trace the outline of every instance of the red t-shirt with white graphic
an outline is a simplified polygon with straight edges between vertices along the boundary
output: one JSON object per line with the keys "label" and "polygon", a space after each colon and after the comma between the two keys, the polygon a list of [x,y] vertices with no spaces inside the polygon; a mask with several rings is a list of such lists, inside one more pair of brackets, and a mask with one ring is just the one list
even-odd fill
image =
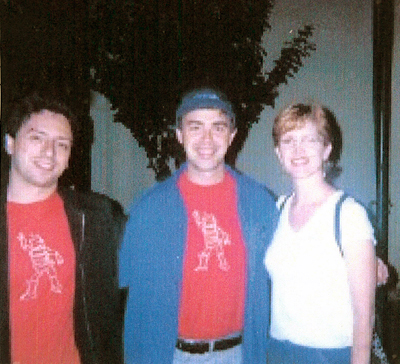
{"label": "red t-shirt with white graphic", "polygon": [[11,349],[13,363],[26,364],[80,364],[79,354],[75,344],[73,325],[73,308],[75,285],[75,253],[63,202],[58,194],[54,194],[46,200],[28,204],[20,204],[8,201],[7,208],[9,243],[10,297]]}
{"label": "red t-shirt with white graphic", "polygon": [[190,182],[186,173],[182,173],[178,185],[188,211],[188,232],[183,271],[183,279],[179,317],[179,337],[189,339],[216,339],[242,330],[244,318],[245,284],[246,280],[246,255],[237,208],[236,182],[230,174],[226,172],[222,182],[211,186],[202,186]]}

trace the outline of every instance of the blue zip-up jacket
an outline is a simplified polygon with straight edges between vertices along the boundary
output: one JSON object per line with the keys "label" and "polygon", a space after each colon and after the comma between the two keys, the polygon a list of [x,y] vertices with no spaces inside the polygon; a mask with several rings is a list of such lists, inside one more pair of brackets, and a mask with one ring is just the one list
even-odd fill
{"label": "blue zip-up jacket", "polygon": [[[178,179],[185,166],[170,178],[147,191],[132,207],[120,253],[120,286],[129,288],[125,320],[124,346],[126,364],[165,364],[172,363],[174,350],[178,334],[178,316],[182,276],[184,251],[187,234],[187,212],[177,184]],[[266,343],[269,330],[269,315],[270,299],[269,278],[263,263],[265,251],[272,237],[277,214],[275,202],[272,195],[265,187],[246,176],[226,167],[236,181],[238,198],[238,209],[247,255],[247,289],[243,337],[244,362],[253,364],[266,363]]]}

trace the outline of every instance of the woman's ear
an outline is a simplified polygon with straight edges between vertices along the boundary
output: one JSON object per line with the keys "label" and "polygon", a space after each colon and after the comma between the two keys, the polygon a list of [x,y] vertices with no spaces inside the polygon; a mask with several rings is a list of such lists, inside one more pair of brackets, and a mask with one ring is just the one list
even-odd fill
{"label": "woman's ear", "polygon": [[282,163],[282,157],[281,153],[279,149],[279,147],[275,147],[274,150],[277,157],[280,163],[281,161]]}
{"label": "woman's ear", "polygon": [[325,146],[324,154],[323,156],[323,160],[326,162],[329,158],[332,151],[332,145],[330,142],[329,144]]}

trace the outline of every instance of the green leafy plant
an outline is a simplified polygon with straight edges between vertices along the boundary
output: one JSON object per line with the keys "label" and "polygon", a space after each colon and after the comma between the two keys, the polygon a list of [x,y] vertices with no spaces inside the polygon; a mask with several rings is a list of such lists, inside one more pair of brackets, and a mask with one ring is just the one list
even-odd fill
{"label": "green leafy plant", "polygon": [[115,119],[129,128],[141,147],[145,148],[149,161],[149,167],[154,169],[159,180],[170,174],[171,160],[176,164],[182,163],[182,154],[176,142],[173,127],[175,123],[174,112],[182,93],[194,87],[211,86],[223,90],[234,103],[237,116],[238,133],[227,159],[230,164],[234,163],[252,125],[257,122],[260,113],[265,105],[273,106],[278,93],[278,87],[296,74],[304,60],[316,47],[310,40],[314,28],[306,24],[291,40],[284,43],[282,51],[272,70],[262,74],[263,64],[267,54],[261,43],[262,36],[270,28],[269,21],[274,2],[267,0],[211,0],[207,1],[185,0],[160,1],[156,0],[116,1],[97,0],[91,2],[90,14],[91,64],[92,88],[105,95],[117,111]]}
{"label": "green leafy plant", "polygon": [[[195,87],[209,86],[221,89],[234,104],[237,116],[238,133],[228,153],[227,162],[233,165],[248,135],[251,126],[258,122],[260,113],[265,106],[273,106],[281,85],[287,83],[303,65],[303,61],[315,50],[315,44],[310,40],[314,29],[308,24],[294,33],[293,38],[283,43],[281,53],[271,70],[263,71],[263,65],[268,55],[262,44],[262,36],[268,36],[269,22],[274,0],[90,0],[40,1],[2,0],[2,4],[8,8],[5,19],[9,24],[7,55],[9,75],[8,85],[25,84],[32,81],[41,83],[46,87],[63,88],[80,102],[84,101],[83,109],[88,108],[88,88],[99,92],[107,97],[116,111],[115,121],[126,126],[147,154],[149,162],[148,166],[155,171],[157,179],[162,179],[170,175],[172,166],[181,164],[184,158],[182,151],[176,141],[173,127],[175,123],[174,113],[182,93]],[[88,125],[87,134],[92,131]]]}

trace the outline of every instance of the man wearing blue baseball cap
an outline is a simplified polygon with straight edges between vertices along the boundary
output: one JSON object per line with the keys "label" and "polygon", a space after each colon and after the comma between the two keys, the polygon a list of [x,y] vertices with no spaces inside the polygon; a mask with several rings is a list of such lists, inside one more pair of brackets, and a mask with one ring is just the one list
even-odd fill
{"label": "man wearing blue baseball cap", "polygon": [[225,164],[226,153],[236,134],[235,114],[232,105],[220,91],[208,89],[195,89],[183,97],[176,111],[176,137],[184,148],[187,161],[172,177],[148,190],[132,207],[120,255],[120,286],[129,288],[124,334],[125,360],[127,364],[138,363],[158,364],[207,363],[219,364],[266,363],[266,340],[269,322],[269,280],[263,265],[265,250],[272,236],[276,212],[274,199],[266,188],[244,175],[232,169]]}

